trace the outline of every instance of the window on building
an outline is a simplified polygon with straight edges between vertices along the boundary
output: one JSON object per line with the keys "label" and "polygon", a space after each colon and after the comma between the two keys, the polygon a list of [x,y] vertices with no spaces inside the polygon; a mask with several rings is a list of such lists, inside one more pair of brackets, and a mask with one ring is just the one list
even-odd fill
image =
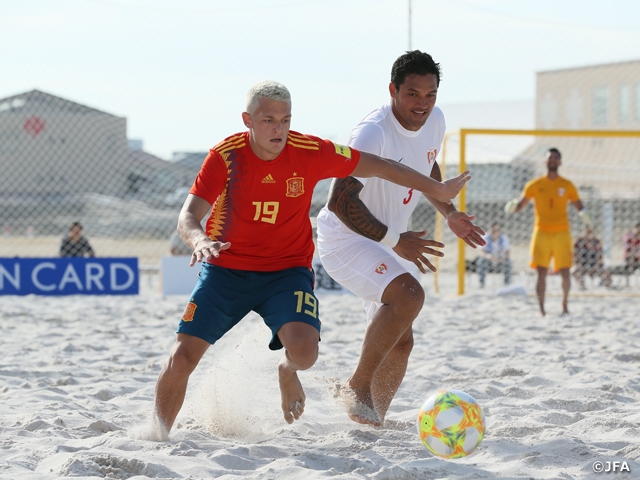
{"label": "window on building", "polygon": [[624,125],[629,121],[630,99],[630,90],[629,85],[625,84],[621,84],[618,88],[618,124]]}
{"label": "window on building", "polygon": [[605,126],[608,124],[609,110],[609,86],[599,86],[593,88],[592,117],[592,122],[594,126]]}
{"label": "window on building", "polygon": [[635,95],[634,104],[635,108],[634,109],[635,111],[634,116],[636,121],[640,122],[640,82],[639,82],[635,84]]}

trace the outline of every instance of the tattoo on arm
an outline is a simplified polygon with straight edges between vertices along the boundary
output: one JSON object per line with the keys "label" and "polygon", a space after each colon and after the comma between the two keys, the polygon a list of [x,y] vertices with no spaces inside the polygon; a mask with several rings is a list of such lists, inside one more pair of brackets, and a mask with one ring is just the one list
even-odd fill
{"label": "tattoo on arm", "polygon": [[379,241],[387,234],[387,226],[382,223],[377,219],[373,215],[359,198],[359,194],[363,187],[363,184],[353,177],[340,178],[335,179],[331,189],[328,205],[329,210],[335,213],[342,222],[354,232],[366,237],[375,241]]}

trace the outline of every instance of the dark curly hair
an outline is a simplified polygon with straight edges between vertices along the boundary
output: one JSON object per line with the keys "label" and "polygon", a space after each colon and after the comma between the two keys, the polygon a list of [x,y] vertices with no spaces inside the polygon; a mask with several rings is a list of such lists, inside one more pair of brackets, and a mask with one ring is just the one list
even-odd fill
{"label": "dark curly hair", "polygon": [[441,71],[440,64],[436,63],[430,55],[419,50],[409,51],[397,58],[392,67],[391,74],[391,81],[397,90],[404,81],[406,77],[410,75],[420,75],[435,74],[437,78],[437,85],[439,86],[441,75]]}

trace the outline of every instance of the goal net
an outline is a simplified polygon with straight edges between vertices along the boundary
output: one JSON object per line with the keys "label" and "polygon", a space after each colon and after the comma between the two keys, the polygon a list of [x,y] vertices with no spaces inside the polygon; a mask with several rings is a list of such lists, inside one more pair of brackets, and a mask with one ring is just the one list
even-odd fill
{"label": "goal net", "polygon": [[[80,222],[89,241],[98,256],[137,256],[141,265],[158,266],[162,257],[170,253],[170,238],[176,227],[179,210],[207,152],[178,152],[171,161],[155,157],[127,138],[127,119],[42,92],[35,90],[0,100],[0,257],[49,257],[58,255],[61,241],[73,222]],[[529,243],[533,226],[532,205],[516,215],[505,215],[504,203],[519,196],[526,182],[545,173],[543,156],[549,147],[557,147],[562,153],[560,172],[577,186],[581,199],[594,218],[596,235],[602,244],[604,264],[613,272],[616,285],[627,290],[640,291],[640,281],[620,268],[624,263],[623,236],[640,222],[640,132],[605,130],[463,130],[447,135],[439,160],[447,178],[456,175],[462,167],[471,170],[472,179],[458,199],[460,209],[477,216],[476,222],[486,230],[497,221],[511,242],[512,284],[530,282]],[[413,230],[428,229],[430,238],[441,238],[446,245],[445,257],[438,261],[439,275],[434,276],[435,289],[462,293],[481,289],[474,265],[478,252],[460,243],[436,215],[433,207],[424,200],[417,208],[412,219]],[[316,187],[310,216],[314,217],[326,201],[329,180]],[[486,289],[504,287],[503,274],[489,272],[486,278]],[[583,226],[574,209],[569,207],[569,217],[574,238],[581,234]],[[589,279],[588,287],[599,287],[599,279]]]}
{"label": "goal net", "polygon": [[[585,207],[594,219],[594,233],[602,248],[602,264],[612,276],[611,289],[606,288],[605,276],[600,273],[586,275],[584,288],[607,292],[615,289],[640,292],[640,282],[632,280],[639,273],[624,268],[625,254],[623,239],[640,221],[640,131],[462,129],[459,133],[448,134],[440,161],[448,179],[467,168],[473,177],[458,198],[458,209],[476,216],[476,223],[488,232],[494,223],[507,235],[510,245],[511,274],[509,279],[505,278],[506,265],[485,264],[485,286],[480,283],[478,252],[459,241],[434,213],[426,202],[416,212],[412,220],[414,228],[425,226],[445,243],[445,257],[438,261],[440,275],[435,278],[436,289],[452,289],[459,294],[487,289],[496,290],[520,285],[532,287],[529,247],[534,222],[533,201],[517,214],[505,214],[504,206],[508,200],[519,197],[528,181],[546,174],[544,158],[547,150],[555,146],[561,153],[563,160],[558,173],[573,182]],[[584,235],[584,223],[570,204],[568,210],[573,242]],[[444,282],[444,278],[455,279],[453,284]]]}

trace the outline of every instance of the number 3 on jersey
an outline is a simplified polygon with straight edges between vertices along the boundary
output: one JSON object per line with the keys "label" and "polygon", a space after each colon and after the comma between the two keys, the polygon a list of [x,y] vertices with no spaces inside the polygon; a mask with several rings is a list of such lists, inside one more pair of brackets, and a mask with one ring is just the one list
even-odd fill
{"label": "number 3 on jersey", "polygon": [[403,199],[403,204],[407,205],[410,201],[412,197],[413,189],[414,188],[412,188],[408,190],[408,197]]}
{"label": "number 3 on jersey", "polygon": [[253,219],[254,221],[259,220],[268,223],[275,224],[279,208],[279,202],[251,202],[256,208],[255,214]]}
{"label": "number 3 on jersey", "polygon": [[[295,291],[293,295],[297,296],[297,300],[296,313],[300,313],[302,312],[311,316],[314,318],[317,318],[317,300],[315,296],[310,293],[302,291]],[[304,306],[310,307],[311,309],[305,308],[303,311],[303,298],[304,300]]]}

